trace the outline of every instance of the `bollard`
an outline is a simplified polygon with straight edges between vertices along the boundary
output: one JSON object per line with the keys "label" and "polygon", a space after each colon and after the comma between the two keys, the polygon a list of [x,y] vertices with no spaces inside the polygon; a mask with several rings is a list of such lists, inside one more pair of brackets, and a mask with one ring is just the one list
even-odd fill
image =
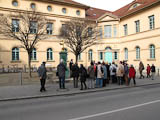
{"label": "bollard", "polygon": [[20,85],[22,85],[23,84],[22,79],[22,71],[20,71]]}

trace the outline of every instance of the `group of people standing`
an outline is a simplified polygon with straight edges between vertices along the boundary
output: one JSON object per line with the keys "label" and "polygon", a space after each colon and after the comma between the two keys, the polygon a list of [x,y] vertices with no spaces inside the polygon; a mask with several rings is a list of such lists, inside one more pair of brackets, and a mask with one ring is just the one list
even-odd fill
{"label": "group of people standing", "polygon": [[[92,61],[90,64],[91,65],[87,68],[84,67],[83,64],[80,64],[80,68],[77,63],[74,64],[72,58],[69,64],[70,72],[70,77],[73,77],[73,86],[74,88],[78,88],[78,85],[79,79],[81,84],[80,90],[97,88],[101,88],[106,86],[107,84],[111,83],[121,85],[125,84],[126,86],[130,85],[130,82],[133,78],[133,82],[135,86],[136,85],[136,81],[135,79],[136,75],[136,71],[133,65],[128,66],[127,62],[124,62],[120,61],[118,65],[113,62],[110,64],[104,62],[102,63],[100,62],[96,63]],[[60,63],[57,67],[57,70],[56,75],[58,76],[59,80],[59,88],[61,89],[65,89],[65,73],[67,69],[62,59],[61,59]],[[41,85],[40,92],[46,91],[45,87],[45,83],[47,76],[47,71],[45,66],[45,62],[43,62],[41,66],[38,69],[38,74],[40,78]],[[152,78],[153,81],[156,70],[154,65],[153,63],[151,67],[148,63],[147,67],[146,72],[147,70],[147,78]],[[142,62],[140,62],[139,65],[140,79],[143,78],[144,78],[143,72],[144,68],[144,66]],[[86,80],[89,83],[87,84],[86,85]],[[150,74],[151,72],[151,76]]]}
{"label": "group of people standing", "polygon": [[[135,84],[136,84],[135,79],[135,75],[136,73],[134,68],[133,65],[129,68],[127,64],[127,63],[120,62],[119,65],[117,65],[113,62],[112,64],[104,63],[105,62],[101,63],[101,62],[96,63],[92,61],[87,69],[81,64],[80,67],[80,69],[77,63],[74,64],[72,59],[69,65],[70,67],[70,76],[73,77],[73,84],[74,88],[78,88],[78,80],[80,76],[81,88],[80,90],[87,89],[96,88],[94,87],[99,88],[104,87],[111,82],[113,83],[117,83],[120,85],[124,84],[129,85],[131,77],[133,79]],[[88,85],[87,87],[86,81],[88,81]],[[128,77],[129,74],[129,79]]]}

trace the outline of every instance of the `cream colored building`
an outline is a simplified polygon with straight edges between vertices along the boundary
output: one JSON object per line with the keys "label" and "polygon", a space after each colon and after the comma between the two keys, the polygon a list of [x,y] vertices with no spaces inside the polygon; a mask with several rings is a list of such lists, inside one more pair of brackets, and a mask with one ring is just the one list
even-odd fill
{"label": "cream colored building", "polygon": [[[89,19],[93,21],[99,26],[102,33],[101,39],[99,39],[99,44],[96,45],[89,48],[85,51],[79,56],[79,64],[83,64],[86,66],[88,66],[91,60],[100,61],[111,62],[113,61],[118,62],[122,60],[126,60],[129,64],[133,64],[137,66],[141,60],[145,65],[154,63],[156,66],[160,66],[160,57],[159,59],[160,51],[160,13],[159,15],[160,7],[160,0],[135,0],[131,3],[113,12],[90,7],[70,0],[0,0],[0,12],[4,14],[4,13],[9,12],[15,12],[28,10],[35,9],[45,16],[49,19],[51,33],[48,39],[38,43],[33,54],[34,58],[32,61],[32,66],[38,67],[42,61],[46,61],[49,67],[56,67],[59,62],[59,53],[62,47],[60,44],[61,40],[57,38],[60,28],[64,22],[73,18],[80,18]],[[17,47],[21,44],[18,40],[8,39],[0,35],[0,62],[1,66],[13,66],[24,67],[24,65],[27,65],[27,52],[23,49]],[[75,57],[65,45],[68,55],[68,62]]]}

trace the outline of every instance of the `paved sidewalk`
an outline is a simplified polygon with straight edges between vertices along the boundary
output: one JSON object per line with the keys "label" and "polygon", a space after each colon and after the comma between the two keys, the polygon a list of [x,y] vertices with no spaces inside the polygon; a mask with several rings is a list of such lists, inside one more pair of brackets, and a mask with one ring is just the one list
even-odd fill
{"label": "paved sidewalk", "polygon": [[[99,88],[83,90],[84,91],[80,90],[80,82],[79,84],[79,88],[73,88],[73,83],[71,82],[66,83],[66,90],[60,90],[58,89],[59,87],[58,83],[51,84],[47,84],[46,86],[46,90],[48,91],[41,93],[40,91],[39,93],[40,85],[38,84],[33,85],[13,86],[1,86],[0,89],[0,101],[18,100],[23,99],[28,99],[44,97],[62,96],[67,95],[81,94],[85,93],[94,92],[103,91],[119,89],[123,89],[128,88],[131,86],[133,86],[133,82],[131,80],[131,84],[129,87],[127,86],[124,85],[120,86],[116,84],[110,84],[103,88]],[[147,78],[143,79],[136,79],[137,85],[138,86],[151,85],[156,84],[160,84],[160,77],[156,77],[155,81]]]}

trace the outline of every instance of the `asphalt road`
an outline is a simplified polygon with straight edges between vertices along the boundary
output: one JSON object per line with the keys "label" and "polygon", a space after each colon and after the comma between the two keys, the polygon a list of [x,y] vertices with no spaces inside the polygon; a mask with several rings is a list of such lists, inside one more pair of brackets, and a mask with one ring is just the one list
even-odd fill
{"label": "asphalt road", "polygon": [[153,85],[151,86],[135,87],[123,89],[109,91],[83,94],[72,96],[67,96],[55,97],[45,98],[26,100],[11,101],[5,102],[0,102],[0,120],[160,120],[160,85]]}

